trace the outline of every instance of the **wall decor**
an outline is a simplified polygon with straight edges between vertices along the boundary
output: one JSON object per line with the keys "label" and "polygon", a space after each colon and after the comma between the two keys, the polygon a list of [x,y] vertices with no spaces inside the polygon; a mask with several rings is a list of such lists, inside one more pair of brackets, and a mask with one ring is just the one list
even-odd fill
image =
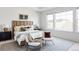
{"label": "wall decor", "polygon": [[24,15],[24,19],[28,19],[28,15]]}
{"label": "wall decor", "polygon": [[28,15],[26,15],[20,14],[19,17],[20,20],[24,20],[28,19]]}
{"label": "wall decor", "polygon": [[23,19],[23,15],[21,13],[19,16],[19,19]]}

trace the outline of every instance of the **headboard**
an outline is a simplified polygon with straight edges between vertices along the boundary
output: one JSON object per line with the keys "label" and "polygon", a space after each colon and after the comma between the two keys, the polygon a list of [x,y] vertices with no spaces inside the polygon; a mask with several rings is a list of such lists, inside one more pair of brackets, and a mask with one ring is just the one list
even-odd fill
{"label": "headboard", "polygon": [[12,31],[14,35],[14,27],[19,26],[27,26],[31,27],[33,25],[33,21],[21,20],[13,20],[12,23]]}
{"label": "headboard", "polygon": [[20,20],[16,20],[12,21],[12,27],[19,26],[32,26],[33,24],[33,22],[32,21],[28,21]]}

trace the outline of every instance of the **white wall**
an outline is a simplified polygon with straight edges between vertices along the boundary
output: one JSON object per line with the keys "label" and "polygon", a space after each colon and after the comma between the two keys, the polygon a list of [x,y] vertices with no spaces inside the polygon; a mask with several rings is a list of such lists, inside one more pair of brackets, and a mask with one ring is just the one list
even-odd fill
{"label": "white wall", "polygon": [[39,25],[39,24],[38,20],[39,22],[39,16],[38,12],[35,11],[28,7],[23,7],[25,8],[21,7],[0,7],[0,24],[10,25],[11,26],[12,19],[13,20],[19,20],[19,14],[23,14],[28,15],[28,20],[31,20],[35,22],[33,23]]}
{"label": "white wall", "polygon": [[[26,7],[28,8],[17,8],[17,14],[23,14],[28,15],[28,20],[30,20],[34,22],[34,24],[40,25],[39,24],[39,13],[32,9],[32,8]],[[18,17],[17,16],[17,18],[18,18]]]}
{"label": "white wall", "polygon": [[[76,24],[77,20],[76,18],[75,15],[76,17],[75,10],[77,8],[73,8],[69,7],[71,8],[67,7],[65,8],[56,8],[43,12],[41,12],[41,21],[40,19],[41,24],[42,25],[40,25],[43,30],[51,31],[53,33],[53,37],[54,36],[62,38],[69,40],[70,40],[74,41],[79,42],[79,33],[76,32],[76,30],[77,26],[76,28],[77,22]],[[46,29],[46,22],[45,15],[48,14],[53,14],[58,12],[62,12],[67,11],[69,10],[73,10],[74,11],[73,22],[73,27],[74,25],[73,30],[75,31],[71,32],[61,31],[57,31],[53,29],[49,30],[50,29]]]}
{"label": "white wall", "polygon": [[8,8],[4,7],[6,8],[1,7],[0,10],[0,24],[6,24],[4,25],[9,24],[10,25],[11,24],[11,20],[16,19],[17,12],[16,14],[17,10],[14,8]]}

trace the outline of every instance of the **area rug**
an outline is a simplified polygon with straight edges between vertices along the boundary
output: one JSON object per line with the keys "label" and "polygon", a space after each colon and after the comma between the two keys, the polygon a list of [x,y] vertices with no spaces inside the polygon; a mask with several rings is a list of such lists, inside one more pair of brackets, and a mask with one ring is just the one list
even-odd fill
{"label": "area rug", "polygon": [[24,47],[20,47],[17,43],[16,41],[13,41],[11,42],[0,44],[0,51],[26,51],[26,48]]}

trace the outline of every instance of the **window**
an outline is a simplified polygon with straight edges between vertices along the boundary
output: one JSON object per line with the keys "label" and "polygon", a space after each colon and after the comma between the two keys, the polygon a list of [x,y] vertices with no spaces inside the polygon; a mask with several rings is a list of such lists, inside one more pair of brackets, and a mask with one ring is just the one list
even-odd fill
{"label": "window", "polygon": [[46,16],[47,20],[47,29],[53,29],[53,15],[48,15]]}
{"label": "window", "polygon": [[55,30],[68,31],[73,31],[73,11],[65,11],[67,12],[56,13],[55,16]]}
{"label": "window", "polygon": [[79,31],[79,8],[77,11],[77,18],[78,20],[77,27],[78,25],[77,29],[78,33]]}

